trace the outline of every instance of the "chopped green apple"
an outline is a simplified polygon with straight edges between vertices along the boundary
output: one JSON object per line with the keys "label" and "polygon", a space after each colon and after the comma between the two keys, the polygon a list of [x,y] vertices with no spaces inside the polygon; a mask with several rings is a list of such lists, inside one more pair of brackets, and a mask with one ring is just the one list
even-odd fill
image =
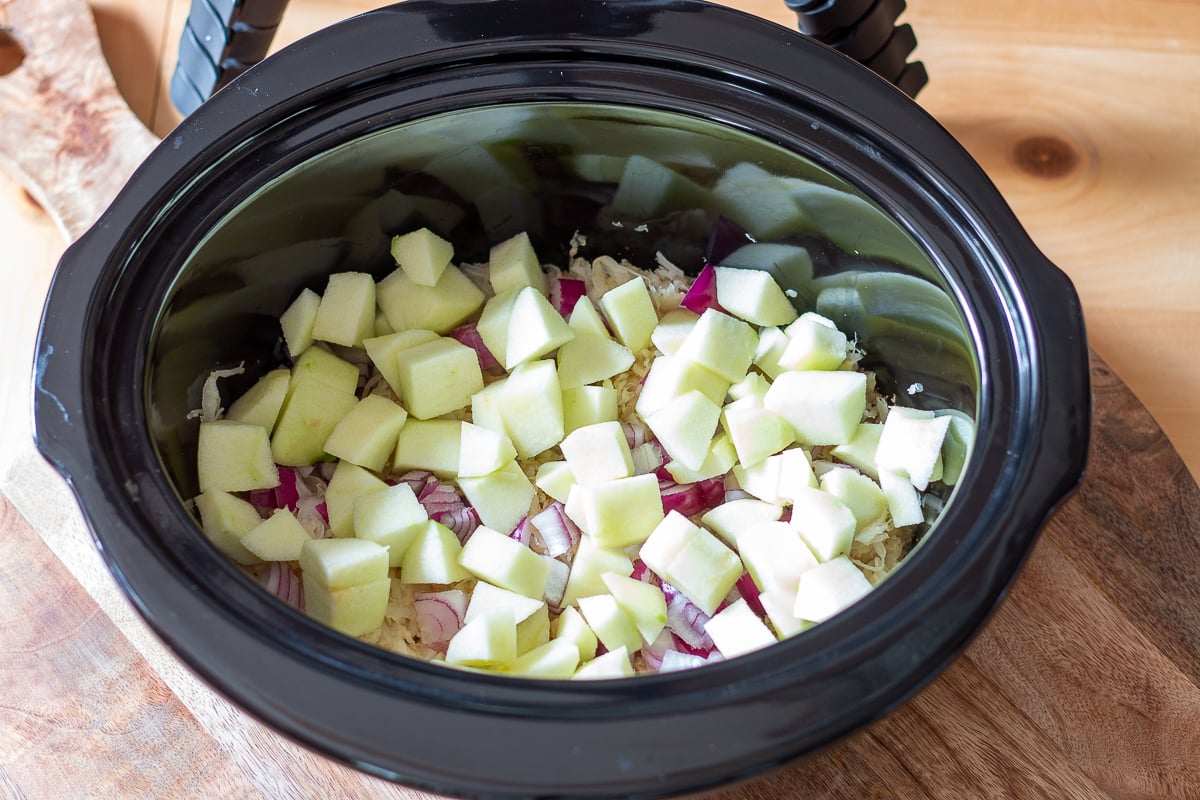
{"label": "chopped green apple", "polygon": [[775,643],[777,638],[755,613],[750,608],[745,599],[739,599],[716,614],[704,624],[704,630],[712,639],[718,651],[727,659],[757,650]]}
{"label": "chopped green apple", "polygon": [[550,626],[549,609],[543,602],[534,613],[517,624],[516,631],[518,657],[549,642]]}
{"label": "chopped green apple", "polygon": [[542,599],[550,567],[540,556],[528,547],[502,533],[485,526],[479,526],[474,532],[463,547],[459,563],[475,576],[499,587],[532,598]]}
{"label": "chopped green apple", "polygon": [[541,292],[530,286],[517,291],[509,317],[503,361],[506,370],[511,370],[519,364],[532,361],[549,353],[572,340],[576,334]]}
{"label": "chopped green apple", "polygon": [[739,533],[750,529],[760,523],[779,521],[783,512],[783,506],[752,498],[742,498],[727,501],[707,511],[701,518],[701,524],[722,539],[730,547],[737,547],[737,538]]}
{"label": "chopped green apple", "polygon": [[363,346],[375,367],[385,379],[389,386],[398,397],[401,393],[397,356],[402,350],[439,339],[439,335],[433,331],[422,329],[411,329],[395,333],[391,333],[364,339]]}
{"label": "chopped green apple", "polygon": [[226,419],[251,425],[261,426],[269,432],[273,430],[290,386],[291,375],[289,370],[280,368],[270,371],[260,379],[243,395],[232,403],[226,415]]}
{"label": "chopped green apple", "polygon": [[249,565],[260,563],[260,559],[242,545],[241,539],[261,523],[262,519],[256,509],[248,502],[227,492],[216,490],[200,493],[195,499],[196,507],[200,514],[202,530],[207,539],[221,552],[238,564]]}
{"label": "chopped green apple", "polygon": [[664,517],[660,490],[657,477],[651,474],[623,478],[594,484],[578,484],[573,491],[579,494],[580,501],[586,525],[582,526],[597,543],[605,547],[623,547],[644,542]]}
{"label": "chopped green apple", "polygon": [[767,521],[750,525],[739,532],[736,539],[739,555],[758,588],[765,593],[771,591],[795,594],[801,574],[819,563],[794,526],[787,522],[777,521]]}
{"label": "chopped green apple", "polygon": [[507,435],[464,421],[461,426],[460,442],[457,473],[459,477],[478,477],[495,472],[516,458],[516,451]]}
{"label": "chopped green apple", "polygon": [[918,524],[924,521],[924,516],[917,491],[906,474],[881,469],[878,474],[880,487],[887,501],[889,511],[893,524],[898,527],[903,527]]}
{"label": "chopped green apple", "polygon": [[536,492],[534,487],[516,461],[510,461],[502,468],[486,475],[477,477],[459,477],[458,484],[468,501],[475,509],[484,525],[499,531],[512,531],[528,513]]}
{"label": "chopped green apple", "polygon": [[575,430],[586,426],[618,419],[617,398],[617,391],[611,387],[597,386],[580,386],[572,388],[564,388],[562,393],[564,421],[564,431],[568,434]]}
{"label": "chopped green apple", "polygon": [[569,327],[577,334],[587,334],[611,339],[611,335],[606,324],[594,305],[588,297],[584,296],[579,298],[571,312],[568,321]]}
{"label": "chopped green apple", "polygon": [[271,440],[271,452],[274,463],[285,466],[302,466],[312,464],[325,458],[324,444],[338,422],[357,405],[359,399],[352,393],[340,394],[315,381],[298,383],[294,380]]}
{"label": "chopped green apple", "polygon": [[680,396],[668,406],[659,409],[645,418],[645,422],[669,456],[688,469],[699,470],[708,456],[711,443],[721,418],[721,408],[700,391],[693,390]]}
{"label": "chopped green apple", "polygon": [[589,660],[595,657],[598,644],[597,638],[577,609],[572,606],[565,606],[559,616],[552,624],[552,634],[555,640],[569,643],[575,647],[579,661]]}
{"label": "chopped green apple", "polygon": [[547,279],[527,233],[522,232],[492,247],[489,254],[489,280],[495,293],[500,294],[515,288],[532,287],[544,296],[547,292]]}
{"label": "chopped green apple", "polygon": [[483,307],[476,326],[478,332],[485,345],[499,363],[504,364],[507,358],[507,345],[510,326],[517,299],[523,287],[515,287],[488,298]]}
{"label": "chopped green apple", "polygon": [[366,583],[353,585],[338,589],[332,589],[317,582],[306,570],[302,577],[304,589],[305,611],[312,618],[349,636],[360,636],[378,628],[384,622],[392,581],[385,577]]}
{"label": "chopped green apple", "polygon": [[688,360],[675,356],[660,356],[654,360],[647,373],[635,406],[636,413],[644,419],[660,409],[671,405],[681,396],[690,391],[699,391],[713,403],[722,405],[730,387],[730,382],[710,369]]}
{"label": "chopped green apple", "polygon": [[271,488],[279,484],[279,475],[273,459],[267,428],[225,419],[211,422],[202,422],[199,427],[198,451],[197,460],[199,485],[202,492],[213,490],[235,492]]}
{"label": "chopped green apple", "polygon": [[506,613],[514,620],[514,624],[520,624],[545,607],[545,603],[538,598],[532,598],[524,594],[502,588],[484,581],[475,584],[464,618],[464,622],[470,622],[481,616],[486,616],[501,612]]}
{"label": "chopped green apple", "polygon": [[470,578],[470,574],[459,563],[462,546],[455,533],[444,525],[430,519],[413,539],[403,556],[399,576],[403,584],[431,584],[446,585]]}
{"label": "chopped green apple", "polygon": [[360,376],[358,367],[319,346],[310,348],[297,358],[292,370],[292,375],[290,384],[293,388],[299,384],[315,382],[338,394],[353,394],[357,388]]}
{"label": "chopped green apple", "polygon": [[484,387],[482,375],[477,355],[473,349],[452,338],[442,338],[402,350],[397,355],[398,375],[401,399],[407,409],[415,418],[425,420],[465,408],[471,401],[471,396]]}
{"label": "chopped green apple", "polygon": [[763,407],[762,401],[770,385],[770,381],[761,374],[756,372],[750,372],[740,381],[730,386],[728,394],[735,401],[743,400],[747,401],[754,400],[753,404],[759,407]]}
{"label": "chopped green apple", "polygon": [[305,352],[314,342],[313,329],[316,320],[321,298],[318,294],[310,289],[304,289],[283,313],[280,317],[280,324],[289,353],[295,358]]}
{"label": "chopped green apple", "polygon": [[353,526],[356,538],[368,540],[388,548],[389,566],[400,566],[405,552],[415,538],[426,526],[428,515],[409,484],[402,482],[381,490],[358,496],[353,500]]}
{"label": "chopped green apple", "polygon": [[782,501],[786,503],[793,502],[797,496],[811,489],[818,487],[818,482],[813,470],[809,454],[805,449],[798,447],[792,447],[779,454],[779,485],[778,494]]}
{"label": "chopped green apple", "polygon": [[[788,421],[774,412],[758,406],[756,400],[753,404],[739,405],[742,401],[727,405],[722,412],[721,422],[736,450],[739,462],[743,465],[750,466],[758,463],[767,457],[783,450],[794,442],[793,428]],[[746,399],[755,400],[753,396]]]}
{"label": "chopped green apple", "polygon": [[348,347],[360,347],[364,338],[374,336],[374,319],[376,307],[376,289],[374,280],[369,274],[356,272],[330,274],[326,289],[321,299],[312,331],[312,338]]}
{"label": "chopped green apple", "polygon": [[632,572],[633,564],[629,557],[620,551],[609,549],[597,543],[589,536],[584,536],[580,542],[575,556],[572,562],[569,578],[562,602],[564,607],[573,604],[579,597],[602,594],[608,590],[602,576],[610,572],[627,575]]}
{"label": "chopped green apple", "polygon": [[661,317],[651,335],[652,344],[664,355],[674,355],[699,318],[699,314],[684,308],[678,308],[668,312]]}
{"label": "chopped green apple", "polygon": [[573,473],[566,461],[552,461],[542,463],[537,470],[534,481],[535,485],[553,499],[565,503],[572,487],[577,483]]}
{"label": "chopped green apple", "polygon": [[317,585],[334,590],[371,583],[388,577],[388,556],[386,548],[374,542],[350,538],[346,539],[309,539],[303,543],[298,560],[308,584],[310,579]]}
{"label": "chopped green apple", "polygon": [[578,484],[593,484],[633,476],[633,464],[628,443],[620,422],[610,421],[584,426],[573,431],[562,440],[560,448],[567,463]]}
{"label": "chopped green apple", "polygon": [[495,666],[508,664],[517,658],[516,625],[510,613],[499,611],[494,613],[478,616],[466,623],[450,640],[445,657],[446,663],[470,666]]}
{"label": "chopped green apple", "polygon": [[794,613],[796,591],[784,592],[770,591],[759,594],[759,602],[766,614],[775,632],[780,638],[784,638],[796,635],[812,627],[813,623],[797,618]]}
{"label": "chopped green apple", "polygon": [[715,272],[717,301],[724,310],[734,316],[758,326],[779,326],[789,324],[797,318],[797,311],[771,274],[764,270],[723,267],[717,266]]}
{"label": "chopped green apple", "polygon": [[830,320],[813,312],[809,312],[802,315],[787,328],[788,344],[776,362],[782,367],[789,370],[837,370],[846,359],[849,349],[848,338]]}
{"label": "chopped green apple", "polygon": [[520,365],[504,380],[491,385],[503,387],[493,396],[505,430],[516,448],[519,458],[531,458],[558,444],[564,436],[564,423],[561,386],[557,370],[553,361],[541,360]]}
{"label": "chopped green apple", "polygon": [[453,257],[454,252],[451,244],[427,228],[422,228],[411,232],[393,237],[390,248],[391,254],[396,263],[415,284],[425,287],[435,287]]}
{"label": "chopped green apple", "polygon": [[325,493],[325,501],[328,514],[330,531],[338,538],[351,537],[355,535],[354,520],[354,506],[357,497],[387,489],[387,484],[369,471],[351,463],[343,461],[338,463]]}
{"label": "chopped green apple", "polygon": [[727,435],[719,432],[711,442],[708,454],[698,470],[692,470],[676,461],[669,461],[664,468],[678,484],[694,483],[727,474],[737,461],[735,448]]}
{"label": "chopped green apple", "polygon": [[653,642],[667,625],[667,607],[664,594],[658,586],[616,573],[605,573],[602,578],[610,593],[619,606],[634,623],[643,641],[647,643]]}
{"label": "chopped green apple", "polygon": [[853,513],[857,522],[857,531],[862,531],[865,527],[879,521],[888,509],[887,499],[878,485],[870,478],[852,469],[841,467],[837,467],[823,474],[820,480],[821,489],[843,502]]}
{"label": "chopped green apple", "polygon": [[632,352],[636,354],[650,346],[652,333],[658,323],[658,317],[645,280],[639,276],[604,293],[600,298],[600,307],[619,341]]}
{"label": "chopped green apple", "polygon": [[819,560],[823,562],[848,554],[857,528],[857,521],[850,509],[835,497],[818,489],[802,489],[793,499],[792,514],[790,523]]}
{"label": "chopped green apple", "polygon": [[856,468],[869,477],[878,479],[879,473],[875,457],[882,432],[883,425],[879,423],[861,423],[857,427],[850,441],[832,449],[832,455],[844,463]]}
{"label": "chopped green apple", "polygon": [[241,539],[241,545],[263,561],[295,561],[299,559],[303,543],[312,538],[308,531],[298,522],[294,514],[286,507],[274,511],[271,517],[262,521]]}
{"label": "chopped green apple", "polygon": [[760,329],[758,341],[752,363],[760,369],[766,376],[772,380],[786,370],[780,363],[780,359],[791,341],[781,328],[773,327],[765,327]]}
{"label": "chopped green apple", "polygon": [[457,420],[421,420],[409,419],[399,432],[393,458],[393,469],[399,473],[415,469],[429,470],[442,477],[451,477],[458,474],[461,451],[461,441],[462,423]]}
{"label": "chopped green apple", "polygon": [[949,486],[954,486],[958,481],[974,441],[975,429],[974,420],[965,413],[952,409],[946,409],[935,412],[938,416],[947,416],[950,420],[942,450],[943,468],[942,482]]}
{"label": "chopped green apple", "polygon": [[409,416],[404,408],[382,395],[371,394],[364,397],[336,424],[324,445],[324,450],[331,456],[377,472],[381,472],[394,450],[399,434]]}
{"label": "chopped green apple", "polygon": [[577,669],[580,660],[579,651],[572,642],[555,639],[527,652],[502,668],[504,672],[514,675],[550,679],[564,679],[571,678]]}
{"label": "chopped green apple", "polygon": [[611,650],[591,660],[579,667],[571,679],[590,680],[621,678],[633,676],[635,672],[629,657],[628,651],[624,646],[615,650]]}
{"label": "chopped green apple", "polygon": [[906,408],[893,406],[889,410],[880,438],[875,459],[880,470],[907,474],[916,489],[923,490],[927,487],[939,459],[951,420],[949,416],[935,416]]}
{"label": "chopped green apple", "polygon": [[484,304],[484,293],[464,274],[452,264],[447,266],[434,287],[421,286],[414,281],[399,267],[377,285],[377,301],[393,330],[402,331],[415,328],[432,330],[440,334],[448,332],[471,317]]}
{"label": "chopped green apple", "polygon": [[603,381],[629,369],[635,360],[631,350],[608,337],[585,332],[577,332],[574,337],[560,348],[557,357],[559,375],[563,389],[570,389]]}
{"label": "chopped green apple", "polygon": [[684,339],[676,353],[676,357],[691,361],[716,373],[731,384],[741,380],[746,374],[752,362],[758,343],[758,336],[755,330],[744,322],[714,309],[707,309]]}
{"label": "chopped green apple", "polygon": [[584,618],[601,643],[610,651],[623,647],[629,650],[638,650],[642,645],[642,638],[634,621],[621,607],[610,593],[578,598],[576,604]]}
{"label": "chopped green apple", "polygon": [[695,525],[676,511],[671,511],[654,530],[639,550],[640,558],[657,574],[677,588],[693,603],[705,613],[711,615],[743,573],[743,565],[739,556],[711,533]]}
{"label": "chopped green apple", "polygon": [[752,242],[741,247],[723,259],[722,266],[763,269],[771,274],[789,297],[803,297],[805,301],[810,300],[813,265],[811,254],[803,246],[761,242]]}
{"label": "chopped green apple", "polygon": [[797,618],[817,623],[825,621],[863,597],[871,590],[871,584],[857,567],[845,556],[830,560],[804,573],[796,595],[793,613]]}
{"label": "chopped green apple", "polygon": [[781,415],[791,423],[799,443],[812,446],[843,445],[853,438],[866,407],[866,376],[862,373],[850,371],[788,371],[779,375],[773,382],[764,399],[767,408]]}

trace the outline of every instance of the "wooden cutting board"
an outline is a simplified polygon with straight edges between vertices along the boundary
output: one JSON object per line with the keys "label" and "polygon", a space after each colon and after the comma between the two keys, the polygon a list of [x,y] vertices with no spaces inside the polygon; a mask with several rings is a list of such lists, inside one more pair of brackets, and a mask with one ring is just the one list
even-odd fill
{"label": "wooden cutting board", "polygon": [[[1094,358],[1095,424],[1089,474],[1079,491],[1051,521],[1009,598],[966,653],[914,700],[865,731],[792,768],[719,794],[728,800],[760,798],[1200,797],[1200,513],[1200,491],[1161,430],[1116,375]],[[61,483],[27,452],[0,454],[0,507],[0,798],[101,797],[428,797],[366,776],[301,749],[251,719],[200,684],[148,631],[108,577]],[[90,15],[79,0],[0,0],[0,31],[14,30],[28,46],[21,69],[0,80],[0,165],[22,178],[70,237],[85,229],[154,141],[127,111],[101,60]],[[1034,158],[1051,166],[1053,148]],[[24,378],[15,371],[3,375],[6,385]]]}

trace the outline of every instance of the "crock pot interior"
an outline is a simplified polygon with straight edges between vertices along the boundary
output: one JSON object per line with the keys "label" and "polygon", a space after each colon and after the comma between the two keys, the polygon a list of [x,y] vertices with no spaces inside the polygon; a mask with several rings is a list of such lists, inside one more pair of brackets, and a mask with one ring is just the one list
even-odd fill
{"label": "crock pot interior", "polygon": [[[722,215],[748,230],[759,244],[802,246],[812,258],[813,280],[795,281],[793,272],[776,270],[770,251],[760,248],[746,265],[772,269],[802,311],[816,308],[855,336],[869,355],[863,365],[878,372],[883,388],[905,406],[956,409],[975,417],[980,378],[977,355],[965,319],[942,273],[900,225],[868,198],[870,187],[855,187],[809,160],[742,131],[699,118],[655,109],[580,103],[525,103],[453,111],[375,131],[313,157],[253,192],[209,231],[185,262],[158,318],[146,380],[148,423],[165,469],[182,500],[198,494],[194,463],[196,423],[186,415],[200,405],[200,387],[211,370],[245,363],[246,373],[221,384],[227,404],[283,358],[278,316],[304,286],[322,292],[328,273],[349,270],[369,272],[380,279],[396,268],[387,248],[392,235],[427,226],[454,244],[457,262],[486,262],[489,246],[521,231],[528,231],[543,262],[565,265],[570,241],[577,231],[588,238],[583,256],[611,255],[651,269],[658,251],[691,275],[701,268],[710,236]],[[709,190],[729,169],[748,163],[745,196],[798,198],[804,213],[780,222],[721,203]],[[644,158],[690,179],[705,191],[618,192],[621,174],[630,157]]]}

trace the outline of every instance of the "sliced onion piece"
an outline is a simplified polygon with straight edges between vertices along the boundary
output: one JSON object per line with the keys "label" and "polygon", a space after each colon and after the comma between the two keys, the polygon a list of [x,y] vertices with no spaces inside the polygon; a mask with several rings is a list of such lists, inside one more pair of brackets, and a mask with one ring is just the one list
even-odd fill
{"label": "sliced onion piece", "polygon": [[303,586],[300,577],[291,570],[287,563],[278,561],[270,563],[268,569],[261,579],[261,583],[268,592],[299,610],[304,610]]}
{"label": "sliced onion piece", "polygon": [[509,538],[513,539],[525,546],[530,546],[532,541],[532,530],[528,516],[522,518],[513,531],[509,533]]}
{"label": "sliced onion piece", "polygon": [[417,592],[414,599],[414,606],[418,628],[423,644],[437,650],[444,651],[447,643],[461,628],[468,600],[466,593],[457,589],[436,592]]}
{"label": "sliced onion piece", "polygon": [[563,555],[571,551],[579,541],[581,533],[577,526],[566,516],[564,504],[557,500],[529,520],[537,532],[548,555],[555,557]]}
{"label": "sliced onion piece", "polygon": [[715,270],[711,263],[705,265],[685,295],[680,305],[685,308],[697,314],[702,314],[709,309],[723,311],[717,300],[717,290]]}
{"label": "sliced onion piece", "polygon": [[482,370],[500,369],[501,365],[487,347],[474,323],[469,323],[453,329],[450,333],[451,337],[475,350],[479,361],[479,365]]}
{"label": "sliced onion piece", "polygon": [[654,441],[647,441],[631,449],[631,456],[635,475],[654,473],[665,464],[665,454],[660,445]]}
{"label": "sliced onion piece", "polygon": [[430,519],[444,525],[452,531],[461,543],[465,542],[481,524],[481,520],[475,508],[461,504],[457,507],[430,514]]}
{"label": "sliced onion piece", "polygon": [[580,298],[586,295],[586,282],[580,279],[559,277],[550,279],[548,289],[549,299],[552,306],[565,318],[569,316]]}
{"label": "sliced onion piece", "polygon": [[761,592],[748,572],[746,572],[735,582],[735,587],[741,597],[755,614],[761,617],[766,617],[766,612],[761,603],[760,596]]}
{"label": "sliced onion piece", "polygon": [[641,650],[642,657],[647,667],[654,672],[660,671],[664,656],[668,652],[676,651],[676,638],[670,631],[664,628],[653,642],[644,645]]}
{"label": "sliced onion piece", "polygon": [[694,654],[706,656],[714,650],[715,646],[711,638],[705,630],[704,625],[710,618],[669,583],[663,581],[662,588],[667,600],[667,611],[668,627],[680,640],[681,649]]}

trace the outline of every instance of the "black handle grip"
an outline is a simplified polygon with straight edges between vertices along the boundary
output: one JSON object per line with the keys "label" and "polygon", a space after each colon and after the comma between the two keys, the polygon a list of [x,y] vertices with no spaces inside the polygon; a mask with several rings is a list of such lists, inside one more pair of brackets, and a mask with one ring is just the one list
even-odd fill
{"label": "black handle grip", "polygon": [[896,21],[906,8],[905,0],[784,0],[797,15],[799,31],[834,48],[865,65],[913,98],[928,83],[928,76],[923,63],[906,61],[916,46],[916,39],[910,25],[896,26]]}
{"label": "black handle grip", "polygon": [[170,96],[180,113],[189,114],[217,90],[265,57],[287,4],[288,0],[192,0],[188,18],[180,39],[178,62],[171,81]]}

